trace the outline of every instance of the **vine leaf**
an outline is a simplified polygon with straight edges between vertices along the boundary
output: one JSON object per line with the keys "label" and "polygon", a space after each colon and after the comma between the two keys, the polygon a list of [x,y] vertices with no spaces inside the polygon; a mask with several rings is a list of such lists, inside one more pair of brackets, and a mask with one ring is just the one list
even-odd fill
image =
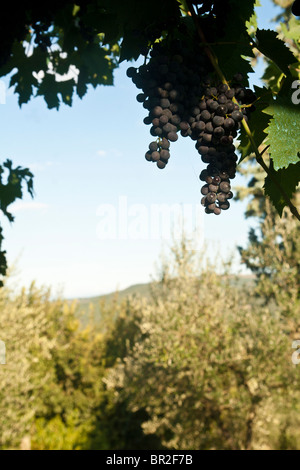
{"label": "vine leaf", "polygon": [[[266,130],[268,127],[271,117],[270,113],[268,113],[265,111],[272,99],[272,92],[266,88],[262,88],[254,86],[255,93],[257,97],[257,101],[255,103],[256,110],[251,114],[251,118],[249,123],[251,130],[252,136],[257,148],[261,145],[267,136]],[[247,157],[254,151],[252,147],[251,143],[244,129],[242,127],[240,137],[240,143],[238,149],[241,153],[240,162],[244,160]]]}
{"label": "vine leaf", "polygon": [[272,160],[269,168],[270,174],[265,179],[265,186],[264,184],[265,194],[271,198],[271,200],[279,214],[281,216],[284,208],[287,204],[277,186],[273,181],[271,176],[273,174],[276,179],[284,190],[287,196],[291,199],[297,187],[299,181],[300,169],[300,162],[295,164],[291,164],[286,168],[275,171],[273,165]]}
{"label": "vine leaf", "polygon": [[297,61],[296,57],[295,57],[291,51],[285,44],[278,36],[276,32],[271,30],[260,30],[258,29],[256,33],[256,38],[257,42],[256,46],[260,52],[275,63],[286,75],[290,75],[289,66]]}
{"label": "vine leaf", "polygon": [[[228,4],[228,12],[226,20],[226,29],[223,33],[221,30],[214,30],[215,37],[214,42],[219,43],[211,47],[218,58],[218,64],[223,73],[228,80],[238,72],[243,74],[245,78],[253,71],[249,58],[254,57],[253,50],[249,41],[250,38],[247,31],[249,23],[254,13],[255,0],[242,1],[236,0],[231,0]],[[206,38],[210,36],[211,22],[208,22],[206,27],[203,28]]]}
{"label": "vine leaf", "polygon": [[268,64],[266,68],[262,77],[263,81],[268,84],[272,91],[277,94],[280,90],[282,86],[282,80],[283,80],[285,76],[284,75],[277,65],[272,61],[268,61]]}
{"label": "vine leaf", "polygon": [[299,162],[299,158],[298,154],[300,149],[300,135],[299,131],[300,127],[300,111],[299,107],[293,104],[290,98],[285,96],[283,97],[278,96],[277,99],[264,111],[273,116],[267,129],[268,139],[270,143],[270,154],[274,165],[274,169],[277,170]]}
{"label": "vine leaf", "polygon": [[[255,9],[250,19],[247,21],[246,22],[247,31],[250,36],[255,33],[258,27],[257,20],[257,13]],[[260,0],[256,0],[254,7],[261,7],[261,5]]]}

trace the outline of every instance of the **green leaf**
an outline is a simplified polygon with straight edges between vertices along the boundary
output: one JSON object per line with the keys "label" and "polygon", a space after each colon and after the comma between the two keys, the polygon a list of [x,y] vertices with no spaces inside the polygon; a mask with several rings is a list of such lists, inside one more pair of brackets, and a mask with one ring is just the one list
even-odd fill
{"label": "green leaf", "polygon": [[282,81],[282,80],[285,76],[283,73],[276,64],[272,61],[268,61],[268,65],[265,70],[263,75],[262,78],[272,90],[274,93],[278,93],[281,87]]}
{"label": "green leaf", "polygon": [[74,80],[75,79],[71,79],[63,81],[57,82],[57,86],[60,94],[64,103],[70,106],[72,106],[72,98],[74,87],[76,84]]}
{"label": "green leaf", "polygon": [[[294,193],[298,185],[300,178],[300,162],[295,164],[291,164],[286,168],[275,171],[271,162],[270,171],[273,176],[279,183],[281,187],[285,192],[289,199],[292,199]],[[287,205],[278,187],[274,182],[272,178],[268,174],[265,179],[265,183],[264,187],[266,196],[267,195],[270,197],[280,216],[281,216],[284,208]]]}
{"label": "green leaf", "polygon": [[270,154],[273,161],[275,170],[287,167],[291,164],[295,164],[299,162],[299,158],[298,154],[300,150],[300,112],[299,105],[294,105],[290,97],[279,97],[264,111],[273,116],[267,130],[268,138],[270,145]]}
{"label": "green leaf", "polygon": [[[225,76],[229,81],[237,72],[242,74],[244,77],[248,77],[249,73],[252,73],[253,71],[250,61],[243,56],[252,57],[253,55],[252,49],[249,45],[249,40],[243,34],[236,43],[228,44],[222,44],[214,46],[213,45],[213,49],[218,58],[218,62],[221,69]],[[247,78],[245,78],[245,84],[249,84]]]}
{"label": "green leaf", "polygon": [[139,37],[131,31],[127,32],[125,32],[123,40],[121,44],[120,55],[120,63],[125,60],[133,60],[131,59],[137,60],[140,55],[141,48],[147,46],[148,41],[147,41],[146,37],[142,38],[144,41],[142,44],[141,39],[140,37]]}
{"label": "green leaf", "polygon": [[[214,42],[217,44],[212,46],[215,53],[218,58],[219,65],[226,78],[230,80],[237,72],[242,73],[246,78],[253,70],[250,61],[245,58],[249,58],[254,57],[253,50],[250,44],[251,39],[247,31],[247,23],[254,13],[255,0],[240,1],[238,0],[230,0],[227,8],[226,27],[224,32],[217,30],[214,31]],[[205,26],[205,21],[203,19],[205,34],[209,39],[212,22],[210,18]],[[247,79],[244,83],[247,84]]]}
{"label": "green leaf", "polygon": [[236,0],[230,0],[229,4],[230,8],[230,14],[228,19],[230,23],[226,25],[226,29],[228,30],[228,34],[230,34],[234,37],[239,37],[242,33],[246,32],[247,28],[246,24],[252,17],[254,13],[254,8],[256,5],[256,0],[242,0],[244,1]]}
{"label": "green leaf", "polygon": [[[9,220],[9,221],[13,222],[14,218],[11,213],[7,211],[8,206],[14,202],[17,198],[22,199],[23,192],[22,191],[22,184],[24,180],[27,184],[27,188],[32,197],[33,195],[33,176],[28,168],[22,168],[19,166],[15,168],[12,167],[12,160],[7,160],[0,168],[0,209],[3,213]],[[7,179],[7,183],[3,185],[2,179],[2,175],[4,171],[3,167],[7,169],[9,173]]]}
{"label": "green leaf", "polygon": [[270,30],[260,30],[258,29],[256,33],[257,46],[258,50],[268,58],[274,62],[286,75],[289,75],[289,66],[298,60],[296,58],[293,54],[283,41],[278,38],[277,32]]}
{"label": "green leaf", "polygon": [[[249,122],[249,127],[251,131],[253,139],[257,147],[258,148],[263,142],[267,136],[266,130],[269,124],[270,119],[271,115],[265,112],[261,112],[268,107],[272,99],[272,92],[265,88],[261,88],[254,85],[254,90],[257,97],[257,101],[255,103],[256,110],[252,113]],[[242,127],[239,139],[240,143],[238,149],[241,153],[240,163],[242,161],[251,154],[254,150],[250,141],[243,127]]]}
{"label": "green leaf", "polygon": [[296,44],[299,39],[299,35],[300,21],[295,18],[292,14],[287,25],[285,22],[280,24],[282,30],[282,34],[283,34],[285,38],[293,40]]}
{"label": "green leaf", "polygon": [[[251,17],[247,22],[246,20],[246,26],[248,34],[251,35],[255,34],[256,31],[258,26],[257,23],[257,13],[254,9],[254,11]],[[256,0],[254,7],[260,7],[261,5],[260,0]]]}
{"label": "green leaf", "polygon": [[42,83],[39,86],[36,95],[39,96],[44,96],[46,102],[49,109],[56,108],[58,111],[60,102],[58,97],[57,95],[58,91],[57,87],[57,83],[55,79],[55,75],[47,73],[43,79]]}

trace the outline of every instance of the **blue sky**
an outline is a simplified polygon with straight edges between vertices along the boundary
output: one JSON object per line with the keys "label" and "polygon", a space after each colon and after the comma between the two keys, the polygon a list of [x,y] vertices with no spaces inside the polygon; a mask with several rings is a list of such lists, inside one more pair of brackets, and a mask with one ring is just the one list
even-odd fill
{"label": "blue sky", "polygon": [[[191,140],[181,138],[172,146],[170,162],[163,171],[143,158],[152,137],[142,121],[146,114],[144,108],[136,101],[137,89],[126,76],[127,63],[123,63],[115,73],[115,87],[91,88],[83,100],[75,98],[71,109],[63,105],[59,111],[47,109],[45,102],[40,98],[33,99],[19,110],[16,96],[8,89],[5,104],[1,105],[2,133],[0,147],[2,161],[9,157],[17,165],[28,166],[35,175],[35,197],[33,201],[28,195],[14,205],[15,222],[11,225],[2,219],[9,265],[13,267],[12,284],[28,286],[33,279],[40,285],[52,286],[55,293],[59,290],[67,297],[81,297],[101,294],[142,282],[148,282],[153,275],[164,244],[169,243],[168,236],[155,236],[145,229],[145,223],[153,223],[153,211],[165,204],[166,211],[174,204],[186,205],[195,215],[200,203],[200,183],[198,176],[204,166]],[[208,252],[213,257],[219,250],[222,256],[233,256],[236,245],[246,245],[248,229],[252,222],[244,219],[245,203],[233,203],[231,209],[218,217],[212,216],[200,217],[200,239],[208,240]],[[270,20],[281,10],[269,0],[263,0],[258,12],[260,28],[274,28]],[[116,224],[115,238],[103,231],[109,210]],[[244,182],[238,176],[233,184]],[[127,205],[127,217],[124,216],[124,205]],[[257,83],[257,75],[251,81]],[[123,216],[123,227],[119,225]]]}

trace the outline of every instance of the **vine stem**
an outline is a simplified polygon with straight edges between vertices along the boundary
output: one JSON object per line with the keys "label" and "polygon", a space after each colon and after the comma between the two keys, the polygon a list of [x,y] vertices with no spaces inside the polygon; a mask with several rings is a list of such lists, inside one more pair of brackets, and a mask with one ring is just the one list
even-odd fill
{"label": "vine stem", "polygon": [[[266,149],[261,153],[260,153],[258,148],[255,142],[251,131],[248,124],[243,117],[242,124],[244,129],[248,137],[256,157],[256,159],[259,164],[264,170],[276,186],[283,197],[286,203],[290,209],[293,215],[300,221],[300,215],[297,209],[291,201],[285,190],[284,190],[274,174],[271,169],[267,166],[262,157],[262,155]],[[222,82],[230,88],[228,83],[218,63],[218,60],[215,54],[207,42],[198,20],[198,17],[196,13],[190,0],[185,0],[189,10],[189,14],[193,19],[196,29],[204,49],[214,68]],[[233,101],[236,105],[238,103],[234,96]]]}

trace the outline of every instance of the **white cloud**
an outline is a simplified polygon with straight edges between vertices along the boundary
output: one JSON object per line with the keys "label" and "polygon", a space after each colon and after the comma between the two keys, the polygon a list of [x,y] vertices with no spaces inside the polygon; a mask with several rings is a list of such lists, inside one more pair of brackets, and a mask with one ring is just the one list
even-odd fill
{"label": "white cloud", "polygon": [[114,148],[110,150],[114,156],[119,157],[120,157],[124,154],[122,152],[117,149]]}
{"label": "white cloud", "polygon": [[113,148],[112,148],[107,151],[105,150],[101,150],[97,151],[97,155],[101,156],[101,157],[109,155],[116,157],[120,157],[124,154],[118,150],[119,149]]}
{"label": "white cloud", "polygon": [[10,208],[13,213],[17,212],[35,210],[33,211],[38,210],[46,209],[50,206],[48,205],[43,203],[33,202],[21,202],[23,201],[12,204]]}
{"label": "white cloud", "polygon": [[59,165],[58,164],[57,162],[48,161],[46,162],[39,162],[28,164],[28,168],[32,171],[34,172],[39,171],[43,171],[55,165]]}
{"label": "white cloud", "polygon": [[97,155],[102,156],[106,156],[107,154],[108,153],[104,150],[99,150],[98,152],[97,150]]}

